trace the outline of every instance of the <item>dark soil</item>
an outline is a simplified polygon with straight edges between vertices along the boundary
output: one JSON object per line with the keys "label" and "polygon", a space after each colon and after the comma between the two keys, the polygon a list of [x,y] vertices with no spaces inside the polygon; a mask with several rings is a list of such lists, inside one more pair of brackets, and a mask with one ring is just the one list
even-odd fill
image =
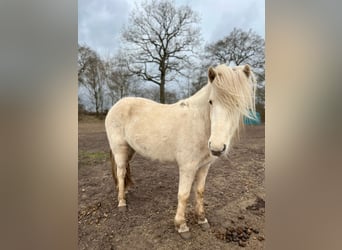
{"label": "dark soil", "polygon": [[104,121],[90,118],[84,118],[79,121],[79,210],[78,214],[79,232],[79,249],[242,249],[263,249],[265,245],[264,229],[265,221],[265,190],[264,183],[265,163],[265,137],[264,126],[246,126],[245,132],[241,136],[240,142],[235,144],[228,156],[220,159],[212,165],[207,178],[205,194],[205,207],[208,220],[212,229],[204,233],[196,222],[194,211],[194,202],[190,198],[186,216],[193,237],[189,240],[183,240],[174,229],[173,220],[176,212],[178,183],[178,170],[176,164],[164,164],[146,159],[136,154],[131,162],[132,179],[135,183],[127,195],[128,211],[123,213],[117,209],[117,196],[111,174],[111,169],[109,160],[109,149],[104,127]]}

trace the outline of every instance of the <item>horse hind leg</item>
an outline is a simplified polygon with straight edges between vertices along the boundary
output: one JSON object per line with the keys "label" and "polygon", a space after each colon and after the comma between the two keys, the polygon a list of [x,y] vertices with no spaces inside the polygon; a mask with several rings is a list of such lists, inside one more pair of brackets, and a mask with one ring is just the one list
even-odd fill
{"label": "horse hind leg", "polygon": [[132,148],[129,148],[128,151],[128,156],[126,168],[126,173],[124,181],[124,182],[125,189],[126,193],[129,186],[133,186],[134,184],[134,183],[131,178],[131,174],[129,161],[131,160],[135,152]]}
{"label": "horse hind leg", "polygon": [[[135,153],[133,149],[131,149],[128,155],[128,160],[126,170],[124,185],[126,191],[127,193],[127,188],[134,185],[134,183],[131,178],[131,174],[129,161],[130,161],[134,154]],[[117,171],[117,167],[114,156],[112,152],[112,150],[110,150],[110,157],[111,163],[112,175],[115,185],[116,190],[118,190],[118,182]]]}
{"label": "horse hind leg", "polygon": [[111,149],[110,152],[110,159],[111,163],[112,175],[115,185],[116,190],[118,190],[118,184],[117,171],[116,167],[117,168],[115,161],[114,155],[113,154]]}
{"label": "horse hind leg", "polygon": [[118,191],[118,203],[119,210],[123,210],[122,211],[126,210],[126,205],[127,207],[125,196],[125,190],[126,192],[128,186],[133,184],[133,183],[130,176],[129,159],[133,156],[132,150],[126,147],[125,147],[111,155],[113,177],[117,187]]}

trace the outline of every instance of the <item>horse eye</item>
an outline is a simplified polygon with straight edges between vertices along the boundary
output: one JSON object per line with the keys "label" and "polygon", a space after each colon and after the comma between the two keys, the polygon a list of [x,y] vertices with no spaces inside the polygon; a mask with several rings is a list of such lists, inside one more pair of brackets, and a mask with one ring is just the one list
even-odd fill
{"label": "horse eye", "polygon": [[212,105],[212,100],[209,100],[209,104]]}

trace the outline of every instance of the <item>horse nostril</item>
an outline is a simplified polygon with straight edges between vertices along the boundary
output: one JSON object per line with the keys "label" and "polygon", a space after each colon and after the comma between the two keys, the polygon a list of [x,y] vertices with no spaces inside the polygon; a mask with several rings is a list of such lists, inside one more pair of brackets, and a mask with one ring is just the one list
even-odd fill
{"label": "horse nostril", "polygon": [[211,150],[211,153],[216,156],[220,156],[222,152],[221,151],[217,151]]}
{"label": "horse nostril", "polygon": [[[211,150],[213,149],[210,150],[212,154],[216,156],[220,156],[226,149],[226,145],[225,143],[223,149],[218,151],[219,150]],[[209,148],[210,148],[211,142],[207,143],[209,144]]]}

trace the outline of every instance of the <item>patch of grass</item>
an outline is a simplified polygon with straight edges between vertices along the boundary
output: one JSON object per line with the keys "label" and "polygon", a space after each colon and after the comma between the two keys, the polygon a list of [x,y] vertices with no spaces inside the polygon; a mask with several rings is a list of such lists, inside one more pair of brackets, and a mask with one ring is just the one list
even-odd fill
{"label": "patch of grass", "polygon": [[78,115],[78,120],[84,122],[98,121],[102,121],[103,122],[106,116],[105,114],[100,114],[97,116],[94,114],[88,113],[82,114],[82,113]]}
{"label": "patch of grass", "polygon": [[110,153],[101,151],[97,152],[79,151],[78,155],[78,159],[80,163],[88,164],[92,163],[102,163],[108,160],[109,158],[109,154]]}

